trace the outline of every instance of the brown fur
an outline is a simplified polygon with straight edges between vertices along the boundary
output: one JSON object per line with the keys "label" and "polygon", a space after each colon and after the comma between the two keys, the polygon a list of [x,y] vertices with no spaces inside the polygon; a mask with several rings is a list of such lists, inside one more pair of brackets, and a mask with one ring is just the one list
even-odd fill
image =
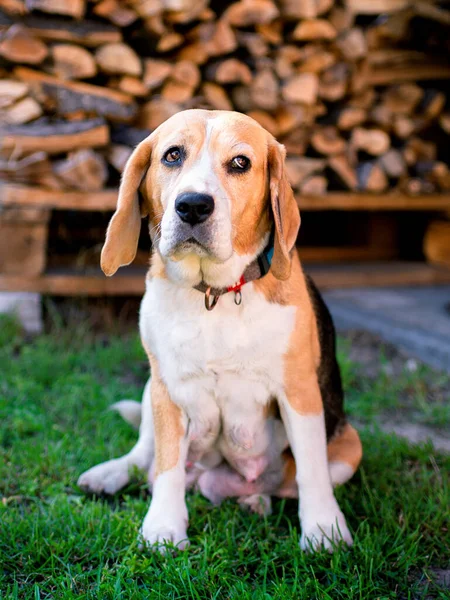
{"label": "brown fur", "polygon": [[185,434],[185,428],[180,407],[172,402],[166,387],[160,376],[158,364],[154,356],[149,355],[152,373],[151,384],[151,397],[154,423],[155,439],[155,478],[161,473],[171,469],[176,466],[179,460],[180,446],[181,441]]}
{"label": "brown fur", "polygon": [[358,433],[351,425],[347,423],[339,434],[329,441],[327,448],[328,448],[328,460],[330,461],[343,462],[349,464],[355,472],[362,458],[362,445]]}

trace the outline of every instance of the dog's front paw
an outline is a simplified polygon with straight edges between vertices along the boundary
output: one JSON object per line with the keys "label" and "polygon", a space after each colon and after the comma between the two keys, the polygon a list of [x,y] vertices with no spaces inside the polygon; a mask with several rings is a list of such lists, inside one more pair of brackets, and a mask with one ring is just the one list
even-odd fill
{"label": "dog's front paw", "polygon": [[302,520],[302,533],[300,541],[300,545],[301,549],[307,552],[316,551],[323,548],[332,553],[338,544],[344,543],[351,547],[353,540],[344,516],[339,509],[334,513],[324,518],[323,514],[316,519],[307,518]]}
{"label": "dog's front paw", "polygon": [[140,535],[145,545],[158,551],[163,554],[167,551],[167,544],[173,545],[182,550],[186,548],[189,544],[187,533],[187,511],[185,516],[180,515],[174,516],[173,514],[168,515],[161,511],[154,511],[150,508],[149,512],[146,516],[144,520],[140,531]]}
{"label": "dog's front paw", "polygon": [[114,459],[95,466],[82,474],[79,478],[77,484],[82,489],[87,492],[98,494],[114,494],[128,484],[130,479],[128,462],[121,459]]}

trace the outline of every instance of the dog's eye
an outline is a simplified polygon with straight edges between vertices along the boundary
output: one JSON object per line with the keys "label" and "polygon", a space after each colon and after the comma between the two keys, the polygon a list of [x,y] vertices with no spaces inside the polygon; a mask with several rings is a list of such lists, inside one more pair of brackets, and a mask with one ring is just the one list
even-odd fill
{"label": "dog's eye", "polygon": [[181,148],[177,147],[172,147],[167,150],[163,156],[163,162],[170,166],[176,165],[181,163],[183,158],[183,152]]}
{"label": "dog's eye", "polygon": [[250,159],[245,156],[241,155],[235,157],[230,161],[229,166],[231,171],[238,172],[243,172],[247,171],[250,167],[251,163],[250,164]]}

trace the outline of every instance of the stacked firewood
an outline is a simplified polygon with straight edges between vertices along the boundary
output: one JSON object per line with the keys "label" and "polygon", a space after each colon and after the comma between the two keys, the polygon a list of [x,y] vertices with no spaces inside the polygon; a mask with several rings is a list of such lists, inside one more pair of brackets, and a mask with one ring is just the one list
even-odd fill
{"label": "stacked firewood", "polygon": [[195,107],[241,111],[253,117],[285,144],[288,152],[288,174],[295,189],[304,194],[322,194],[329,190],[383,192],[392,188],[411,195],[450,190],[448,139],[450,116],[445,87],[450,79],[448,31],[450,12],[432,0],[241,0],[236,2],[199,0],[0,0],[0,179],[51,188],[95,191],[116,184],[133,146],[178,110]]}

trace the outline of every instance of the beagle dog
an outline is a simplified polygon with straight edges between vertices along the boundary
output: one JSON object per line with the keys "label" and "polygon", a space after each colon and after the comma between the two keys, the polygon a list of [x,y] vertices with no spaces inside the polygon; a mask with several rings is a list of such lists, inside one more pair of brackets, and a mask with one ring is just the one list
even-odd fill
{"label": "beagle dog", "polygon": [[351,535],[333,492],[333,485],[344,483],[355,473],[363,454],[358,434],[345,419],[340,371],[335,357],[335,334],[331,317],[313,282],[302,270],[295,244],[300,224],[299,210],[285,172],[285,148],[254,120],[240,113],[225,111],[188,110],[172,116],[136,147],[124,170],[116,211],[109,225],[101,259],[102,269],[108,277],[135,258],[142,218],[148,216],[153,249],[140,312],[140,334],[152,369],[140,409],[126,403],[117,408],[140,425],[139,440],[128,454],[90,469],[79,478],[79,486],[94,493],[114,493],[128,483],[131,467],[147,470],[152,486],[152,501],[140,531],[146,544],[163,546],[168,541],[182,548],[187,544],[188,513],[184,497],[187,486],[193,483],[215,503],[228,496],[238,496],[241,503],[257,509],[261,499],[267,511],[271,496],[298,497],[302,550],[324,547],[331,551],[337,542],[353,543]]}

